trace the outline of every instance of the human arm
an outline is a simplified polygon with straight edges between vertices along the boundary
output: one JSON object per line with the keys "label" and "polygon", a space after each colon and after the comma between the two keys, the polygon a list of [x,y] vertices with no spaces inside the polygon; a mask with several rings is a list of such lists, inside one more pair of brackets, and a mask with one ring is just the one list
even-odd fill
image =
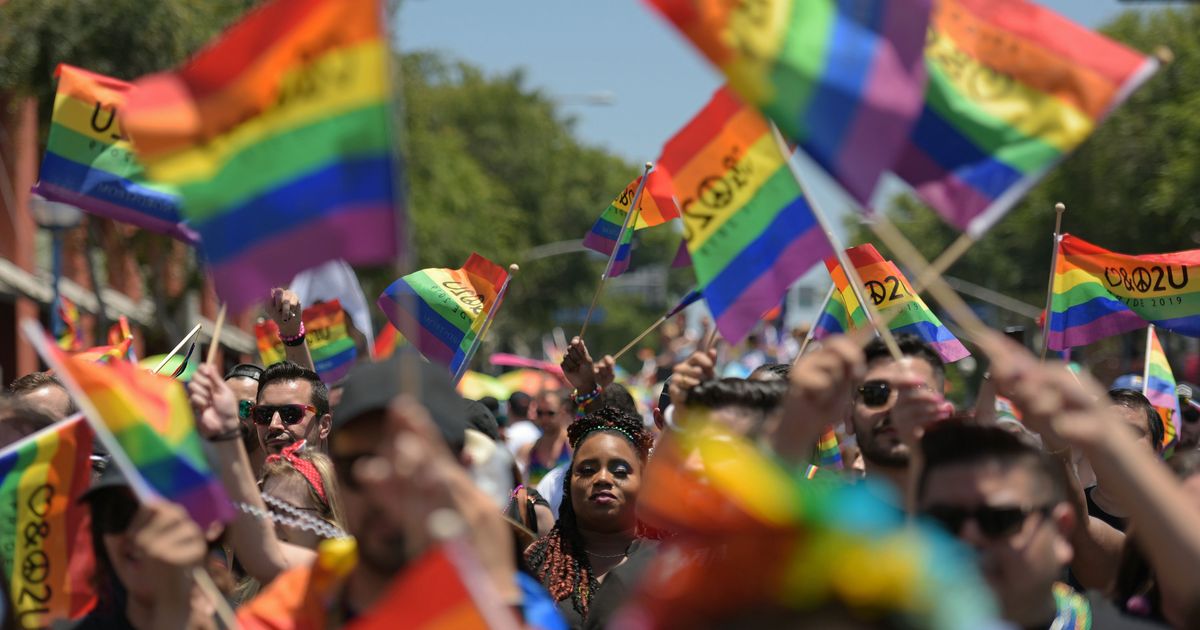
{"label": "human arm", "polygon": [[[296,293],[287,289],[275,288],[271,292],[271,299],[266,308],[269,314],[278,326],[281,338],[290,338],[299,335],[303,325],[302,318],[302,306]],[[295,345],[284,344],[285,354],[286,359],[308,369],[316,371],[306,339]]]}
{"label": "human arm", "polygon": [[[191,402],[196,412],[197,431],[212,444],[213,464],[232,502],[247,505],[264,515],[268,513],[262,498],[241,440],[236,397],[214,367],[206,364],[198,367],[189,386]],[[249,575],[265,584],[290,565],[275,534],[274,524],[270,519],[239,510],[228,529],[231,544],[238,559]]]}
{"label": "human arm", "polygon": [[778,428],[770,437],[772,447],[777,455],[794,466],[808,464],[819,437],[826,426],[844,417],[850,403],[854,383],[861,379],[866,367],[861,346],[849,337],[838,336],[827,339],[820,348],[800,357],[790,370],[790,383],[784,403],[782,420]]}

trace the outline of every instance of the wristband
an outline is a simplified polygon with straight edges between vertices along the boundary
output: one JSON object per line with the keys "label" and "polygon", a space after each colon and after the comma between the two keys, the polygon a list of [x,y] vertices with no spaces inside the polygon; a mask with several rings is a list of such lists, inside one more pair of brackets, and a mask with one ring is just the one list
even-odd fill
{"label": "wristband", "polygon": [[211,442],[229,441],[239,439],[242,437],[241,427],[229,430],[207,438]]}
{"label": "wristband", "polygon": [[597,384],[591,392],[580,394],[577,389],[572,395],[572,400],[576,406],[576,418],[586,415],[586,408],[596,399],[600,396],[604,388]]}
{"label": "wristband", "polygon": [[306,331],[303,321],[301,321],[298,333],[294,336],[286,336],[280,333],[280,338],[285,346],[293,347],[298,346],[304,343]]}

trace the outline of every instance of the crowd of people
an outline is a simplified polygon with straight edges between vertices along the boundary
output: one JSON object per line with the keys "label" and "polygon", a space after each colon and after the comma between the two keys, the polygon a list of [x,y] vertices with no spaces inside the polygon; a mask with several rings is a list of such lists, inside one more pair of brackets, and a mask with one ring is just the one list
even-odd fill
{"label": "crowd of people", "polygon": [[[945,397],[946,367],[934,349],[915,336],[897,337],[898,357],[883,341],[856,334],[815,343],[793,362],[739,366],[739,376],[719,367],[715,348],[679,346],[651,409],[643,409],[618,378],[612,357],[592,357],[583,339],[572,339],[560,366],[570,387],[483,404],[461,398],[445,370],[406,350],[385,361],[359,363],[340,383],[323,383],[301,343],[289,346],[289,360],[272,365],[199,366],[187,388],[210,463],[237,510],[223,527],[200,528],[182,507],[164,500],[139,503],[123,474],[96,445],[92,487],[78,500],[90,507],[97,604],[85,617],[58,623],[73,628],[216,628],[218,609],[228,603],[243,628],[337,628],[372,619],[387,622],[394,586],[437,549],[454,549],[457,567],[488,624],[535,628],[762,627],[847,628],[1200,628],[1200,451],[1196,451],[1196,407],[1183,390],[1184,434],[1172,453],[1161,452],[1164,423],[1144,395],[1132,389],[1105,390],[1089,376],[1037,358],[999,333],[972,340],[989,363],[984,391],[1005,396],[1021,412],[1019,424],[953,406]],[[0,444],[10,444],[77,411],[75,401],[55,375],[41,371],[15,380],[0,403]],[[303,338],[295,294],[277,291],[268,310],[283,330]],[[828,434],[841,437],[840,458],[821,458]],[[194,575],[206,571],[224,601],[214,601]],[[407,607],[439,606],[438,592]]]}

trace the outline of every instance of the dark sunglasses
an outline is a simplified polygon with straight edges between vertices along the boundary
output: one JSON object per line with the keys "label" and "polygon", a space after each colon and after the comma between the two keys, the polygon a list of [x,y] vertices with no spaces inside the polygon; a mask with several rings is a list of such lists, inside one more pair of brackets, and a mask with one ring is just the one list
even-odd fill
{"label": "dark sunglasses", "polygon": [[877,408],[885,406],[888,402],[892,392],[892,387],[889,382],[881,380],[865,381],[858,389],[858,393],[864,405],[870,408]]}
{"label": "dark sunglasses", "polygon": [[90,500],[91,516],[98,531],[103,534],[121,534],[127,529],[138,509],[138,502],[129,492],[107,491],[103,499]]}
{"label": "dark sunglasses", "polygon": [[299,423],[308,411],[316,413],[316,409],[313,405],[297,404],[286,404],[284,405],[254,405],[250,410],[250,414],[255,424],[265,426],[270,424],[275,414],[278,413],[284,425],[289,426]]}
{"label": "dark sunglasses", "polygon": [[251,420],[251,412],[255,404],[253,400],[238,400],[238,415],[240,420]]}
{"label": "dark sunglasses", "polygon": [[356,490],[360,489],[360,485],[354,475],[353,470],[358,461],[374,455],[374,453],[366,452],[362,452],[349,455],[332,455],[331,458],[338,485],[341,488],[352,490]]}
{"label": "dark sunglasses", "polygon": [[536,412],[538,417],[551,417],[557,414],[558,412],[554,410],[540,409]]}
{"label": "dark sunglasses", "polygon": [[995,540],[1007,537],[1016,533],[1031,514],[1039,513],[1044,516],[1049,514],[1051,506],[1042,506],[1030,508],[981,506],[974,509],[966,509],[955,506],[936,505],[924,510],[925,514],[939,523],[951,533],[957,536],[966,522],[971,519],[976,523],[981,533],[987,538]]}

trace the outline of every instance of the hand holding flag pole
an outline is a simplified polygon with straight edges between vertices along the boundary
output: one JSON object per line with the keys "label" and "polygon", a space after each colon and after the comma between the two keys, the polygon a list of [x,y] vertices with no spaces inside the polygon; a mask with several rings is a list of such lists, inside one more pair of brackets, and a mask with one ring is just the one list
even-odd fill
{"label": "hand holding flag pole", "polygon": [[1042,362],[1046,360],[1049,339],[1051,314],[1053,305],[1054,283],[1061,232],[1062,218],[1066,208],[1062,201],[1055,204],[1056,219],[1053,237],[1052,253],[1047,290],[1045,308],[1043,314],[1041,351],[1040,357]]}
{"label": "hand holding flag pole", "polygon": [[514,263],[508,266],[508,274],[499,290],[493,303],[487,314],[478,334],[473,341],[464,359],[453,377],[453,384],[457,385],[467,370],[474,355],[477,351],[489,330],[512,280],[520,270],[519,266]]}
{"label": "hand holding flag pole", "polygon": [[222,331],[226,315],[226,305],[223,304],[220,309],[215,324],[207,358],[206,363],[210,365],[216,365],[217,351],[219,347],[219,341]]}
{"label": "hand holding flag pole", "polygon": [[639,182],[629,210],[626,215],[612,251],[583,322],[578,336],[583,339],[591,317],[602,293],[606,282],[609,277],[626,233],[636,225],[636,216],[640,209],[640,200],[650,172],[653,167],[653,162],[646,162],[644,166],[644,172]]}
{"label": "hand holding flag pole", "polygon": [[850,263],[840,240],[833,231],[827,218],[801,176],[798,168],[792,158],[792,151],[784,139],[776,125],[772,122],[771,127],[777,146],[785,158],[792,175],[799,186],[822,230],[833,247],[838,261],[846,274],[851,288],[856,298],[863,307],[868,321],[881,337],[895,361],[902,360],[902,355],[891,331],[886,325],[881,323],[881,319],[873,301],[863,297],[863,283],[856,268]]}

